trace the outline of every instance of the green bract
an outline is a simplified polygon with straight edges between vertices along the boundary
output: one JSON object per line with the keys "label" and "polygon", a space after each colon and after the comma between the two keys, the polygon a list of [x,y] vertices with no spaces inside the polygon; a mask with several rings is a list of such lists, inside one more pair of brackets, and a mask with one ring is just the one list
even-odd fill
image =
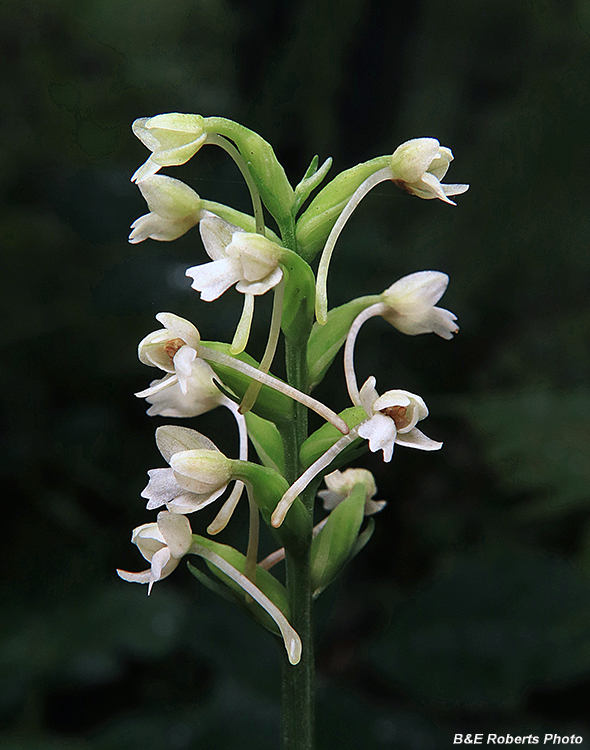
{"label": "green bract", "polygon": [[307,360],[309,383],[310,390],[316,387],[322,380],[346,339],[351,324],[360,312],[381,299],[378,295],[373,295],[359,298],[329,311],[327,321],[325,325],[314,324],[307,345]]}
{"label": "green bract", "polygon": [[302,343],[306,341],[313,322],[315,294],[315,278],[311,267],[297,254],[282,247],[282,253],[279,263],[283,270],[285,282],[285,291],[281,327],[286,336],[293,342]]}
{"label": "green bract", "polygon": [[304,259],[310,262],[322,248],[332,228],[351,197],[358,187],[373,173],[389,165],[391,155],[379,157],[358,165],[341,173],[321,190],[298,220],[296,226],[296,237],[298,245],[298,251]]}
{"label": "green bract", "polygon": [[348,497],[338,504],[330,514],[325,525],[313,540],[311,550],[311,571],[312,589],[315,597],[332,582],[349,559],[356,544],[364,515],[366,491],[364,485],[357,483]]}
{"label": "green bract", "polygon": [[[330,424],[324,424],[303,442],[300,452],[300,462],[303,468],[308,468],[341,438],[342,434]],[[352,459],[351,458],[366,451],[366,445],[364,440],[359,438],[354,441],[341,452],[328,469],[331,471]],[[368,418],[363,406],[357,406],[346,409],[339,414],[351,429]]]}
{"label": "green bract", "polygon": [[270,468],[284,476],[285,472],[285,461],[284,448],[281,436],[275,424],[258,416],[251,411],[245,414],[249,437],[255,448],[259,458],[264,466]]}
{"label": "green bract", "polygon": [[[277,471],[248,461],[232,461],[232,478],[243,481],[251,492],[265,522],[270,527],[270,518],[278,503],[289,487],[287,481]],[[311,521],[310,516],[301,501],[297,499],[290,509],[283,524],[276,532],[281,541],[287,548],[296,549],[301,546],[311,529]]]}
{"label": "green bract", "polygon": [[[287,396],[263,384],[261,388],[253,411],[264,419],[279,423],[293,419],[294,413],[293,401]],[[229,388],[235,393],[240,401],[253,379],[218,362],[209,362],[212,368]],[[230,351],[230,345],[222,342],[202,342],[207,347],[231,356]],[[258,368],[258,363],[249,355],[244,353],[235,356],[236,359]]]}
{"label": "green bract", "polygon": [[[266,628],[277,634],[280,633],[274,621],[258,603],[245,598],[243,589],[239,585],[211,563],[205,561],[210,572],[230,589],[233,601],[249,610]],[[268,571],[257,565],[255,585],[279,608],[286,618],[290,619],[290,611],[287,593],[285,587]],[[245,573],[246,557],[237,550],[230,546],[216,542],[208,538],[193,534],[193,539],[199,544],[220,556],[241,573]],[[189,563],[188,567],[198,580],[204,582],[199,570]]]}
{"label": "green bract", "polygon": [[263,202],[268,210],[275,219],[281,228],[292,223],[292,210],[295,194],[282,166],[278,160],[271,145],[255,132],[230,120],[223,118],[212,117],[204,119],[204,126],[206,131],[217,133],[231,139],[236,145],[242,156],[246,161]]}
{"label": "green bract", "polygon": [[332,164],[332,158],[329,157],[318,170],[319,157],[315,155],[309,167],[300,183],[296,186],[295,193],[295,200],[293,208],[293,215],[296,216],[299,210],[311,193],[314,190],[319,186],[326,176]]}

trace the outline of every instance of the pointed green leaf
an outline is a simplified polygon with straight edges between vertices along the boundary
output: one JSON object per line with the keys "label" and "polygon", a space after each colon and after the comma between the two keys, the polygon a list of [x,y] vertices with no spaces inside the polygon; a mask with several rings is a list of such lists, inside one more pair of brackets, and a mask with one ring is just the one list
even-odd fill
{"label": "pointed green leaf", "polygon": [[298,245],[298,251],[305,260],[310,262],[322,248],[331,230],[353,194],[356,190],[371,174],[389,165],[391,159],[391,155],[376,158],[356,166],[341,173],[321,190],[298,220],[296,224],[296,237]]}
{"label": "pointed green leaf", "polygon": [[280,265],[284,272],[285,284],[285,291],[281,327],[286,336],[294,342],[304,342],[308,338],[314,318],[315,290],[315,277],[311,268],[300,256],[284,247],[280,261]]}
{"label": "pointed green leaf", "polygon": [[[284,422],[294,418],[294,407],[292,399],[280,392],[268,386],[262,385],[256,402],[253,411],[263,418],[275,422]],[[249,377],[227,366],[214,362],[208,362],[212,368],[221,379],[237,396],[241,400],[252,381]],[[202,341],[203,345],[215,350],[231,356],[230,345],[222,342],[208,342]],[[245,352],[235,356],[236,359],[258,368],[259,364]]]}
{"label": "pointed green leaf", "polygon": [[336,577],[350,557],[358,538],[360,529],[364,516],[366,492],[365,486],[359,483],[355,485],[350,495],[332,510],[324,527],[312,541],[311,556],[311,574],[312,590],[318,593],[325,589]]}
{"label": "pointed green leaf", "polygon": [[[278,607],[288,620],[290,619],[290,611],[287,592],[285,588],[269,571],[257,566],[255,585]],[[273,632],[278,633],[278,629],[269,614],[255,601],[247,602],[243,589],[234,581],[213,564],[205,561],[211,573],[222,582],[243,601],[246,608],[266,627]],[[245,556],[233,547],[216,542],[208,538],[197,535],[193,535],[197,543],[217,554],[241,573],[245,575]],[[188,565],[195,577],[200,578],[194,571],[194,566]]]}
{"label": "pointed green leaf", "polygon": [[313,190],[317,188],[325,178],[332,164],[332,158],[329,157],[318,170],[319,157],[315,155],[304,177],[295,189],[295,200],[292,213],[296,216],[299,210]]}
{"label": "pointed green leaf", "polygon": [[371,305],[379,302],[380,297],[375,295],[358,298],[329,311],[327,321],[325,325],[314,324],[308,341],[307,352],[307,360],[310,388],[314,388],[321,382],[334,359],[345,342],[349,330],[354,320],[358,314]]}
{"label": "pointed green leaf", "polygon": [[258,416],[250,411],[245,415],[247,424],[249,438],[250,438],[263,465],[270,468],[284,476],[285,472],[285,463],[284,448],[281,436],[275,424]]}
{"label": "pointed green leaf", "polygon": [[[301,446],[300,459],[303,469],[306,469],[318,459],[342,437],[342,433],[330,424],[326,423],[312,434]],[[358,438],[345,448],[326,470],[327,473],[358,456],[367,451],[367,444],[363,439]],[[353,428],[368,418],[363,406],[355,406],[342,411],[339,416],[343,418],[349,428]]]}

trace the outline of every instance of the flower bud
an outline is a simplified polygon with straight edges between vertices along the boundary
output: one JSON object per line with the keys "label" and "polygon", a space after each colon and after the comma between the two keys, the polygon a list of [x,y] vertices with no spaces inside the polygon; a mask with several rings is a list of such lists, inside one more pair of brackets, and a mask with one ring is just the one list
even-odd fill
{"label": "flower bud", "polygon": [[162,175],[153,175],[138,182],[138,186],[150,209],[150,213],[140,217],[131,225],[132,231],[129,237],[130,244],[136,244],[149,238],[160,241],[171,241],[181,236],[198,223],[204,215],[202,208],[202,202],[198,194],[181,181]]}
{"label": "flower bud", "polygon": [[139,118],[133,124],[133,132],[152,153],[149,159],[136,171],[131,180],[137,182],[157,173],[162,166],[172,166],[184,164],[198,151],[205,142],[207,137],[204,127],[204,118],[199,115],[175,113],[169,113],[155,116],[150,118]]}
{"label": "flower bud", "polygon": [[365,469],[357,468],[350,468],[342,472],[337,470],[325,476],[326,490],[322,490],[317,494],[323,501],[324,509],[331,511],[350,495],[356,485],[362,485],[365,493],[365,502],[364,515],[373,515],[385,507],[387,501],[376,501],[372,499],[375,495],[377,490],[374,478],[371,472]]}
{"label": "flower bud", "polygon": [[226,487],[232,476],[232,462],[220,452],[215,450],[187,450],[174,454],[170,459],[169,463],[174,472],[174,476],[181,488],[197,494],[203,494],[216,492]]}

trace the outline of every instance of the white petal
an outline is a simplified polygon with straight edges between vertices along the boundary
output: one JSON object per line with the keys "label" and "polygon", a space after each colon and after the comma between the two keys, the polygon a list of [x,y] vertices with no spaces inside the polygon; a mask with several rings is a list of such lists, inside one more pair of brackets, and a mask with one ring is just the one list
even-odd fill
{"label": "white petal", "polygon": [[251,282],[241,280],[236,286],[237,291],[245,294],[249,294],[257,296],[264,294],[279,284],[283,277],[283,272],[281,268],[277,268],[265,278],[259,281]]}
{"label": "white petal", "polygon": [[173,357],[174,367],[178,377],[178,382],[182,393],[186,395],[188,391],[188,381],[192,373],[192,366],[197,357],[196,351],[191,347],[185,345],[180,348]]}
{"label": "white petal", "polygon": [[214,215],[209,215],[202,220],[199,227],[202,240],[208,255],[212,260],[219,260],[228,257],[226,251],[227,246],[232,242],[233,233],[243,230]]}
{"label": "white petal", "polygon": [[442,308],[434,307],[430,312],[427,322],[429,329],[441,337],[448,340],[452,339],[454,334],[458,333],[459,327],[456,323],[457,317],[451,312]]}
{"label": "white petal", "polygon": [[201,298],[205,301],[210,301],[215,300],[234,284],[241,279],[241,265],[236,259],[225,258],[190,268],[185,273],[194,280],[191,287],[201,292]]}
{"label": "white petal", "polygon": [[387,391],[376,400],[373,405],[373,409],[376,411],[380,411],[386,408],[399,406],[404,407],[411,405],[410,395],[407,391],[399,390],[391,390]]}
{"label": "white petal", "polygon": [[201,205],[201,200],[198,194],[182,181],[166,176],[157,174],[139,181],[138,186],[151,212],[158,214],[162,218],[172,221],[183,219],[200,211]]}
{"label": "white petal", "polygon": [[141,497],[148,500],[146,508],[152,510],[168,503],[184,492],[175,479],[173,470],[170,468],[162,468],[148,471],[149,480],[148,484],[141,493]]}
{"label": "white petal", "polygon": [[147,584],[151,582],[151,569],[139,572],[134,572],[124,571],[117,568],[117,573],[122,580],[129,582],[133,582],[143,584]]}
{"label": "white petal", "polygon": [[419,430],[417,428],[413,428],[410,432],[403,434],[398,433],[395,441],[397,444],[422,450],[429,451],[438,450],[442,447],[443,443],[432,440],[425,435]]}
{"label": "white petal", "polygon": [[376,380],[374,376],[370,376],[365,382],[361,388],[359,396],[361,404],[369,416],[373,414],[373,405],[379,397],[379,395],[375,388]]}
{"label": "white petal", "polygon": [[172,556],[175,558],[180,558],[187,553],[192,543],[192,531],[189,520],[186,516],[172,513],[165,511],[158,513],[157,522],[158,526],[164,538]]}
{"label": "white petal", "polygon": [[428,307],[433,305],[442,297],[449,283],[449,276],[441,272],[429,271],[421,271],[403,277],[390,286],[382,295],[386,304],[393,306],[398,312],[403,313],[406,306],[415,307]]}
{"label": "white petal", "polygon": [[148,399],[174,386],[178,384],[178,378],[176,375],[168,374],[164,378],[151,381],[150,387],[134,394],[137,398],[144,398]]}
{"label": "white petal", "polygon": [[152,156],[150,156],[143,165],[140,166],[133,175],[131,179],[132,182],[137,183],[155,174],[160,170],[162,165],[156,163]]}
{"label": "white petal", "polygon": [[178,565],[178,560],[173,558],[168,547],[164,547],[152,557],[151,572],[152,582],[160,580],[170,574],[174,568]]}
{"label": "white petal", "polygon": [[420,183],[415,185],[417,195],[420,195],[420,190],[424,190],[428,195],[428,197],[437,198],[452,205],[457,205],[448,198],[440,182],[435,175],[427,172],[422,177]]}
{"label": "white petal", "polygon": [[225,491],[228,486],[224,486],[219,489],[211,493],[204,494],[200,494],[189,492],[185,492],[177,497],[166,505],[170,512],[177,514],[189,514],[200,510],[209,505],[219,498]]}
{"label": "white petal", "polygon": [[189,346],[197,350],[200,342],[200,335],[198,329],[189,321],[172,313],[161,312],[154,317],[168,330],[177,337],[183,340]]}
{"label": "white petal", "polygon": [[199,222],[200,212],[196,212],[180,219],[169,220],[162,217],[155,213],[150,213],[135,220],[131,226],[132,230],[129,236],[128,241],[132,244],[136,244],[149,238],[158,241],[172,241],[183,235]]}
{"label": "white petal", "polygon": [[457,195],[465,193],[469,188],[469,184],[446,184],[441,186],[442,187],[446,195]]}
{"label": "white petal", "polygon": [[359,436],[369,441],[369,447],[372,452],[383,451],[383,458],[385,462],[389,462],[392,457],[397,431],[395,423],[392,419],[381,414],[375,414],[372,418],[361,424],[358,430]]}

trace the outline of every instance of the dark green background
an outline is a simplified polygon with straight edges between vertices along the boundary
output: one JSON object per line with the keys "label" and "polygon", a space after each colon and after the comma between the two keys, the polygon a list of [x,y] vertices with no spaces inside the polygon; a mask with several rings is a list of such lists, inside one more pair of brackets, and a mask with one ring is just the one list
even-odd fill
{"label": "dark green background", "polygon": [[[148,469],[162,464],[152,439],[155,426],[134,396],[154,375],[136,360],[136,343],[152,329],[156,312],[167,309],[192,318],[206,338],[230,339],[239,313],[239,294],[206,305],[191,291],[183,270],[206,259],[196,230],[174,243],[126,244],[128,226],[146,207],[129,177],[148,154],[129,129],[134,118],[172,110],[235,118],[270,140],[295,184],[313,155],[334,157],[333,174],[416,136],[435,136],[456,153],[448,181],[472,183],[455,207],[416,199],[383,184],[366,199],[345,230],[334,255],[329,288],[332,305],[382,290],[401,275],[428,268],[448,272],[452,282],[442,302],[459,316],[461,333],[450,343],[433,336],[404,337],[378,318],[365,325],[356,351],[360,378],[376,374],[380,390],[401,387],[422,394],[432,412],[423,430],[446,445],[437,455],[397,448],[392,464],[367,456],[386,506],[372,541],[342,578],[318,603],[318,747],[446,749],[457,732],[590,734],[586,713],[590,698],[590,425],[589,242],[590,4],[585,0],[424,0],[416,1],[128,0],[7,1],[0,12],[0,47],[3,51],[1,139],[3,349],[1,374],[3,499],[0,715],[5,726],[1,750],[106,750],[279,747],[278,658],[273,641],[181,569],[146,598],[145,588],[121,583],[114,568],[140,569],[141,557],[129,543],[130,529],[151,519],[140,496]],[[186,166],[172,172],[205,196],[248,210],[248,196],[237,171],[219,149],[204,149]],[[197,427],[235,455],[235,430],[229,415],[214,412],[195,421]],[[348,405],[339,361],[316,393],[338,409]],[[222,540],[244,546],[245,518],[240,512]],[[257,332],[267,330],[268,305],[257,309]],[[205,528],[207,511],[192,523]]]}

